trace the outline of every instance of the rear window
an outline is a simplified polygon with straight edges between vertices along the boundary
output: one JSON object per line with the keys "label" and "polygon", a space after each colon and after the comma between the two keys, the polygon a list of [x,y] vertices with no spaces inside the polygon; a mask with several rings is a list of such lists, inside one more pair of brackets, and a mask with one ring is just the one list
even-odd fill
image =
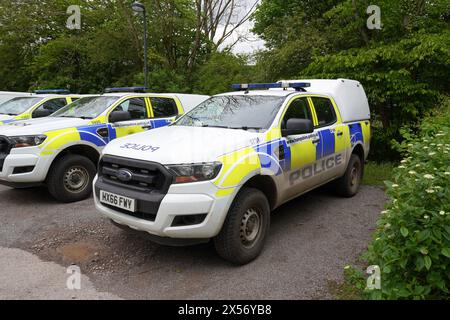
{"label": "rear window", "polygon": [[157,118],[172,117],[177,115],[178,111],[176,103],[173,99],[167,98],[161,98],[155,97],[150,99],[153,111],[154,117]]}
{"label": "rear window", "polygon": [[318,120],[318,127],[321,127],[333,124],[337,120],[333,105],[330,99],[326,98],[318,97],[314,97],[310,98],[312,99],[317,116]]}

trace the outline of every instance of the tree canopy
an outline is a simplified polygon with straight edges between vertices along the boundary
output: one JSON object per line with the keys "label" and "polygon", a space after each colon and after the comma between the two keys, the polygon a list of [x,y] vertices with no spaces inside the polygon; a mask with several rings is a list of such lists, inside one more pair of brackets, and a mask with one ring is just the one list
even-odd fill
{"label": "tree canopy", "polygon": [[[414,123],[430,110],[442,96],[449,94],[450,24],[450,0],[378,0],[377,4],[381,10],[381,29],[370,30],[367,26],[369,0],[262,0],[251,17],[255,33],[266,42],[266,48],[250,56],[232,54],[225,38],[249,18],[253,2],[245,7],[245,0],[142,0],[148,11],[149,46],[148,55],[150,86],[151,91],[170,91],[214,94],[229,90],[231,83],[257,81],[264,82],[297,78],[331,78],[344,77],[359,80],[367,91],[373,113],[376,146],[375,157],[386,158],[390,151],[390,140],[400,138],[399,128]],[[34,1],[12,0],[0,2],[0,89],[23,91],[39,88],[67,87],[74,92],[95,93],[109,86],[143,85],[143,18],[131,10],[132,0],[50,0]],[[70,4],[81,6],[82,21],[81,30],[66,29],[67,9]]]}

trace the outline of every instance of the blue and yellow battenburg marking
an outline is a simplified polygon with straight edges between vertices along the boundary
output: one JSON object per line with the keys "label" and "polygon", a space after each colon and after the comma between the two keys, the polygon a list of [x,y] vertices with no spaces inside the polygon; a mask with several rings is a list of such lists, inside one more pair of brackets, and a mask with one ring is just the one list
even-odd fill
{"label": "blue and yellow battenburg marking", "polygon": [[[46,132],[45,133],[48,137],[46,142],[40,147],[42,150],[41,155],[51,155],[65,145],[74,141],[85,141],[90,143],[99,148],[106,146],[111,140],[131,134],[166,126],[172,122],[172,119],[159,119],[151,120],[149,119],[147,123],[143,123],[138,125],[134,125],[119,127],[109,124],[99,123],[99,121],[94,121],[88,125]],[[142,128],[148,124],[148,128]]]}
{"label": "blue and yellow battenburg marking", "polygon": [[[311,138],[306,139],[298,142],[288,143],[287,139],[278,137],[270,140],[266,142],[257,144],[251,148],[245,148],[224,156],[219,159],[224,165],[223,169],[221,173],[214,183],[220,188],[215,196],[229,196],[247,175],[258,169],[267,169],[277,176],[289,171],[300,169],[324,158],[336,153],[340,153],[352,147],[359,142],[364,143],[369,142],[370,138],[370,123],[367,121],[347,124],[338,124],[334,128],[321,130],[315,134],[311,134]],[[268,138],[275,136],[269,134]],[[319,140],[315,145],[314,140]]]}

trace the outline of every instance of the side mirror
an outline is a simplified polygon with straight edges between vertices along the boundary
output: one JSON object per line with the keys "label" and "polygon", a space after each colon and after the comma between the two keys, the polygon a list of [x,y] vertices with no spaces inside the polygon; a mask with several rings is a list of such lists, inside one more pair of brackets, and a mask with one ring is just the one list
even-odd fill
{"label": "side mirror", "polygon": [[43,109],[38,109],[40,110],[35,110],[32,114],[32,118],[40,118],[50,116],[53,112],[51,110]]}
{"label": "side mirror", "polygon": [[132,120],[132,118],[130,112],[126,111],[114,111],[110,114],[109,118],[109,122],[112,123],[114,123]]}
{"label": "side mirror", "polygon": [[314,129],[312,121],[308,119],[303,119],[293,118],[288,120],[286,125],[286,129],[282,129],[282,136],[287,137],[285,136],[297,135],[302,134],[313,133]]}

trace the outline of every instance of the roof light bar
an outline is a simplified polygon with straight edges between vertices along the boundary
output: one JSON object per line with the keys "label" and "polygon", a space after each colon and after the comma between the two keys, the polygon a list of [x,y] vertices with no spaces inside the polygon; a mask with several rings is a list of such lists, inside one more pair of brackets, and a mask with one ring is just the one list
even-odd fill
{"label": "roof light bar", "polygon": [[106,88],[104,91],[104,93],[125,93],[129,92],[134,93],[143,93],[147,92],[147,88],[143,87],[121,87],[119,88]]}
{"label": "roof light bar", "polygon": [[66,89],[45,89],[43,90],[35,90],[34,93],[37,94],[70,94],[70,91]]}
{"label": "roof light bar", "polygon": [[279,83],[266,83],[244,84],[233,84],[232,87],[235,90],[242,91],[240,90],[263,89],[272,89],[276,88],[285,89],[292,88],[297,90],[298,91],[304,90],[304,88],[309,87],[312,85],[310,83],[302,82],[295,82],[291,83],[287,82],[281,82]]}

